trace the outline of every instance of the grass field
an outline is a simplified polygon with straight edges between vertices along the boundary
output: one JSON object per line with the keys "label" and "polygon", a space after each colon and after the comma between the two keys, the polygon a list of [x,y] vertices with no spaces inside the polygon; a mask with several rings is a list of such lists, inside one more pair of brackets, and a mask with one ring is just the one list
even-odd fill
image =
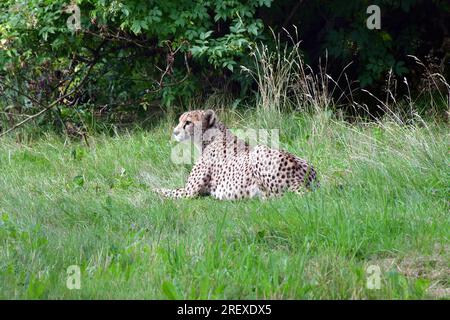
{"label": "grass field", "polygon": [[[296,299],[414,299],[450,297],[450,245],[448,128],[443,124],[425,123],[418,119],[415,124],[399,125],[392,121],[364,124],[348,124],[323,111],[315,115],[289,114],[283,116],[263,115],[250,111],[245,115],[234,113],[222,114],[221,118],[232,128],[280,128],[281,147],[311,161],[319,173],[321,189],[301,196],[292,193],[274,200],[220,201],[210,198],[187,200],[164,200],[149,191],[152,186],[181,187],[191,166],[171,163],[170,154],[174,143],[170,141],[171,129],[176,122],[175,118],[162,120],[150,130],[133,130],[110,137],[101,135],[90,137],[90,146],[48,133],[34,141],[20,144],[11,136],[0,141],[0,298],[36,299],[121,298],[156,299],[198,298],[227,299],[253,298]],[[81,289],[69,290],[66,286],[69,265],[78,265],[81,270]],[[379,276],[379,289],[368,289],[367,283]]]}

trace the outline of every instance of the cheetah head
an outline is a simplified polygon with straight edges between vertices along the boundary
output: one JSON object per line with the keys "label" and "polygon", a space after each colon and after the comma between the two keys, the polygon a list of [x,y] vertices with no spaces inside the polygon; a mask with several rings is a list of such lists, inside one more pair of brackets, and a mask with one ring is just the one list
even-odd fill
{"label": "cheetah head", "polygon": [[178,125],[174,128],[173,132],[173,136],[176,141],[180,142],[192,139],[203,139],[203,134],[208,130],[214,127],[216,123],[216,115],[214,111],[209,109],[210,110],[199,110],[189,111],[184,113],[180,116]]}

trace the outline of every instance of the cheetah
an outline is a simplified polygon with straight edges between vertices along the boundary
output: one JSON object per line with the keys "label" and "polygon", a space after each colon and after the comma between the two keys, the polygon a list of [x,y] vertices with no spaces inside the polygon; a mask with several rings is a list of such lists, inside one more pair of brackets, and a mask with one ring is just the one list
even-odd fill
{"label": "cheetah", "polygon": [[200,158],[193,167],[184,188],[174,189],[155,189],[154,191],[166,197],[173,198],[191,198],[204,195],[210,195],[221,200],[232,200],[257,197],[266,198],[280,195],[287,190],[299,193],[318,185],[315,169],[304,160],[286,151],[273,149],[263,145],[251,146],[231,133],[222,122],[220,122],[213,110],[195,110],[184,113],[180,116],[178,125],[173,129],[173,138],[179,142],[191,139],[201,150]]}

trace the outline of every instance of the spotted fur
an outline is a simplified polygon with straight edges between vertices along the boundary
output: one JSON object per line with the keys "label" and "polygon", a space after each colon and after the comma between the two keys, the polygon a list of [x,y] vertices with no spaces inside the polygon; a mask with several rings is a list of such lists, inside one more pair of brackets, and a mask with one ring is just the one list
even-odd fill
{"label": "spotted fur", "polygon": [[284,191],[292,191],[300,193],[304,190],[318,185],[315,169],[304,160],[288,152],[281,150],[272,149],[262,145],[258,145],[252,148],[247,143],[233,135],[217,118],[213,110],[196,110],[184,113],[180,116],[179,123],[174,130],[174,137],[177,141],[181,141],[190,139],[202,149],[201,156],[194,166],[184,188],[174,189],[156,189],[155,191],[164,196],[174,198],[189,198],[204,195],[210,195],[219,199],[237,199],[250,198],[258,196],[264,198],[281,195]]}

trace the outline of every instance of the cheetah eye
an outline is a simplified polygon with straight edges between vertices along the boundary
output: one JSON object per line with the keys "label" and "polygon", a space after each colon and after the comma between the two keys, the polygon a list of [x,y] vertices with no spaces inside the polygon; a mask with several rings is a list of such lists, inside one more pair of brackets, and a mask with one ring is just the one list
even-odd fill
{"label": "cheetah eye", "polygon": [[186,121],[184,125],[184,127],[185,127],[193,122],[189,121]]}

